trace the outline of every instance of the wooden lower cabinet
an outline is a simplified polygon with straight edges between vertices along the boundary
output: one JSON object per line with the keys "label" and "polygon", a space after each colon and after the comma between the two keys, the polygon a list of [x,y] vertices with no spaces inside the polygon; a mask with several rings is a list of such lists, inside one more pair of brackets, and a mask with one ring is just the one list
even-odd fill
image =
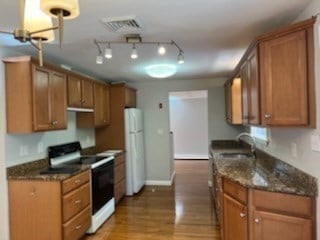
{"label": "wooden lower cabinet", "polygon": [[253,235],[255,240],[284,240],[282,239],[291,240],[308,240],[312,239],[312,222],[310,219],[306,219],[292,216],[284,214],[279,214],[271,212],[261,211],[254,211]]}
{"label": "wooden lower cabinet", "polygon": [[224,222],[223,220],[224,238],[226,240],[247,240],[248,238],[247,208],[244,204],[238,201],[227,194],[224,193],[223,198],[223,210]]}
{"label": "wooden lower cabinet", "polygon": [[316,240],[315,199],[312,197],[300,196],[291,194],[271,192],[246,188],[226,178],[222,178],[223,194],[223,198],[221,206],[222,210],[222,219],[221,223],[222,235],[222,240],[284,240]]}
{"label": "wooden lower cabinet", "polygon": [[125,156],[126,155],[123,154],[115,156],[114,167],[114,194],[115,202],[118,203],[126,193],[126,173]]}
{"label": "wooden lower cabinet", "polygon": [[90,180],[90,172],[86,171],[63,181],[22,180],[9,180],[9,203],[10,225],[10,240],[23,240],[27,239],[38,240],[76,240],[82,237],[90,226],[91,222],[90,191],[89,178]]}

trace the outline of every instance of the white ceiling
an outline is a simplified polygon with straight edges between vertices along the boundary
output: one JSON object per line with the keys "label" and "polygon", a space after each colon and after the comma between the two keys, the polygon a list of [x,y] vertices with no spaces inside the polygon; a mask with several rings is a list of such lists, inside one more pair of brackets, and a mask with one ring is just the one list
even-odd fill
{"label": "white ceiling", "polygon": [[[177,73],[170,79],[193,79],[223,77],[228,77],[254,37],[265,32],[290,23],[305,7],[311,1],[307,0],[194,0],[135,0],[80,0],[80,16],[76,19],[65,21],[64,26],[65,33],[62,50],[56,42],[44,45],[44,54],[45,60],[56,64],[64,64],[69,66],[73,69],[101,79],[116,81],[155,81],[148,77],[143,68],[153,63],[171,63],[177,65]],[[114,17],[136,15],[141,21],[143,28],[141,35],[143,41],[176,41],[185,52],[185,61],[184,65],[178,65],[176,61],[178,52],[175,47],[167,47],[167,53],[163,58],[157,55],[156,48],[148,45],[137,46],[139,57],[136,61],[129,58],[131,46],[121,45],[113,46],[113,58],[102,65],[96,65],[95,59],[98,52],[96,47],[93,43],[93,39],[104,41],[115,41],[124,39],[123,34],[113,33],[100,24],[99,19],[106,17]],[[13,30],[18,24],[18,0],[0,0],[0,30]],[[0,45],[12,46],[23,53],[37,55],[36,50],[28,45],[23,45],[7,36],[0,33]]]}

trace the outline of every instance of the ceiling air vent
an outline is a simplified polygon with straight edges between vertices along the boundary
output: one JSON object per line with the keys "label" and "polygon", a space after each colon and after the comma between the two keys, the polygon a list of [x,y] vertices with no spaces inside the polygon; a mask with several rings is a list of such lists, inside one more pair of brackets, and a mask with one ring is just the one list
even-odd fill
{"label": "ceiling air vent", "polygon": [[133,15],[131,16],[121,17],[103,18],[101,19],[101,23],[108,29],[113,32],[117,32],[121,33],[126,32],[139,32],[143,29],[142,28],[140,21],[137,18],[137,17]]}

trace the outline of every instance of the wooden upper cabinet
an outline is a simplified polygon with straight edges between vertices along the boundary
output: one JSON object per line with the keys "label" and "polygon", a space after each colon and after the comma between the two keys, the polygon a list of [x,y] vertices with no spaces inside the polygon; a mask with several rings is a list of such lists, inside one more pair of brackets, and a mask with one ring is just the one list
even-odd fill
{"label": "wooden upper cabinet", "polygon": [[238,65],[235,71],[240,72],[240,76],[242,84],[242,121],[244,125],[254,125],[288,127],[292,126],[303,127],[310,127],[315,128],[316,120],[315,97],[314,64],[314,39],[313,26],[315,22],[315,17],[311,19],[259,36],[249,47]]}
{"label": "wooden upper cabinet", "polygon": [[93,108],[94,104],[93,103],[93,81],[83,79],[80,77],[72,75],[68,75],[68,105],[69,107],[82,108]]}
{"label": "wooden upper cabinet", "polygon": [[125,86],[125,107],[130,108],[135,108],[136,106],[136,90],[127,86]]}
{"label": "wooden upper cabinet", "polygon": [[255,125],[260,124],[260,87],[259,74],[258,53],[258,49],[254,48],[249,55],[247,60],[248,74],[248,79],[247,77],[249,92],[249,96],[250,94],[248,105],[249,110],[248,119],[249,124],[251,124]]}
{"label": "wooden upper cabinet", "polygon": [[229,123],[234,125],[238,124],[242,124],[242,110],[241,83],[241,79],[239,78],[235,78],[231,80],[225,85],[225,91],[226,111],[226,118]]}
{"label": "wooden upper cabinet", "polygon": [[78,112],[77,115],[77,127],[84,128],[99,128],[108,126],[110,123],[110,100],[109,85],[100,83],[94,83],[94,87],[93,91],[94,95],[94,112]]}
{"label": "wooden upper cabinet", "polygon": [[65,129],[67,124],[66,107],[66,78],[65,74],[60,73],[43,68],[35,66],[33,66],[33,84],[34,88],[33,97],[33,104],[34,108],[33,113],[33,123],[35,131],[41,131],[55,129]]}
{"label": "wooden upper cabinet", "polygon": [[95,119],[95,126],[98,127],[102,127],[107,126],[110,122],[110,104],[109,89],[109,85],[96,84],[94,85],[95,103],[94,111]]}
{"label": "wooden upper cabinet", "polygon": [[33,63],[30,57],[24,57],[22,58],[10,58],[4,59],[6,79],[7,129],[7,133],[31,133],[35,131],[40,131],[65,129],[67,125],[66,108],[66,74],[58,72],[45,67],[39,67],[37,64]]}
{"label": "wooden upper cabinet", "polygon": [[261,42],[260,47],[261,55],[260,59],[261,63],[261,82],[263,91],[261,92],[262,100],[262,123],[266,125],[281,126],[285,125],[290,126],[305,126],[309,124],[308,117],[308,75],[307,42],[307,34],[305,30],[301,30],[267,41]]}
{"label": "wooden upper cabinet", "polygon": [[260,90],[259,85],[259,76],[258,59],[258,55],[257,48],[253,48],[248,56],[246,60],[243,64],[240,71],[240,75],[242,84],[242,123],[246,125],[250,124],[251,125],[255,125],[260,124],[260,101],[259,94]]}
{"label": "wooden upper cabinet", "polygon": [[240,70],[241,85],[242,93],[241,92],[242,100],[242,124],[246,124],[245,125],[249,124],[249,113],[250,91],[248,83],[249,83],[248,78],[248,65],[246,61],[242,66]]}

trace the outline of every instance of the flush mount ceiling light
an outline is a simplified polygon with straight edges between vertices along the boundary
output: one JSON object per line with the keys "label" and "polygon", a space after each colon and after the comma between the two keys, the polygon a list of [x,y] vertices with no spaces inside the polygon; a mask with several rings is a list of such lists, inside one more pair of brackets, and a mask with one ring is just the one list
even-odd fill
{"label": "flush mount ceiling light", "polygon": [[174,75],[177,71],[177,69],[175,65],[163,64],[160,64],[156,65],[152,65],[145,68],[146,72],[150,77],[157,78],[167,78]]}
{"label": "flush mount ceiling light", "polygon": [[[76,17],[79,15],[79,7],[78,0],[19,0],[19,14],[20,20],[19,27],[12,32],[4,31],[0,31],[0,33],[9,34],[13,35],[15,39],[23,43],[29,42],[33,46],[38,50],[39,58],[39,65],[42,66],[43,65],[42,42],[49,42],[54,40],[54,34],[52,30],[59,29],[59,38],[60,48],[62,43],[63,29],[63,19],[68,19]],[[51,16],[58,18],[58,26],[52,26]]]}
{"label": "flush mount ceiling light", "polygon": [[137,34],[133,34],[135,35],[129,35],[125,36],[125,41],[98,41],[94,39],[94,43],[96,46],[98,50],[98,56],[101,55],[101,46],[99,45],[105,45],[109,46],[105,49],[105,58],[110,59],[112,56],[112,51],[111,46],[112,44],[116,44],[131,45],[132,47],[131,55],[130,55],[132,59],[137,59],[138,57],[138,52],[136,46],[137,45],[153,45],[157,46],[158,51],[157,49],[159,55],[163,55],[167,52],[166,51],[165,45],[172,45],[176,47],[178,51],[178,63],[180,64],[184,63],[184,53],[182,49],[178,46],[176,42],[172,40],[171,42],[143,42],[141,36]]}

